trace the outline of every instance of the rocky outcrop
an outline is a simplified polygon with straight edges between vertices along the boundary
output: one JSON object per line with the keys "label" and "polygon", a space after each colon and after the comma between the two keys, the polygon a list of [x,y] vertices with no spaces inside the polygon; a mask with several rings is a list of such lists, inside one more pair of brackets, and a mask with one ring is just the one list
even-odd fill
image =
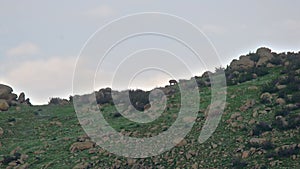
{"label": "rocky outcrop", "polygon": [[6,111],[10,108],[8,107],[15,106],[21,104],[27,105],[31,105],[30,100],[25,98],[25,94],[22,92],[19,97],[15,94],[13,93],[13,89],[9,86],[2,84],[0,84],[0,111]]}
{"label": "rocky outcrop", "polygon": [[259,67],[265,65],[274,57],[273,54],[272,54],[270,49],[263,47],[258,49],[257,49],[256,53],[259,57],[259,59],[256,65],[256,67]]}
{"label": "rocky outcrop", "polygon": [[230,68],[233,70],[239,70],[253,68],[255,66],[255,62],[250,59],[250,56],[242,56],[238,59],[240,60],[233,60],[230,65]]}

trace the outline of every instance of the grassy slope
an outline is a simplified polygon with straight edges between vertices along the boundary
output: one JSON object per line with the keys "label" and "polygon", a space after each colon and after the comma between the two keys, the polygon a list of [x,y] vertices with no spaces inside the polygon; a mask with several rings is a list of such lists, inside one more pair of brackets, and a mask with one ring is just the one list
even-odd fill
{"label": "grassy slope", "polygon": [[[263,84],[278,76],[279,70],[274,69],[272,73],[263,77],[237,85],[228,87],[228,103],[225,112],[217,129],[211,138],[203,144],[198,144],[197,139],[204,121],[204,116],[200,113],[196,123],[192,130],[186,138],[188,145],[177,147],[156,157],[136,160],[135,165],[128,164],[128,159],[110,154],[99,147],[95,148],[100,151],[95,153],[91,153],[87,150],[81,152],[71,153],[69,149],[72,143],[76,142],[77,138],[85,133],[80,126],[77,119],[72,105],[62,106],[46,106],[22,107],[19,111],[13,108],[6,112],[1,112],[0,121],[0,125],[5,131],[4,135],[0,138],[2,145],[0,149],[0,155],[9,155],[12,150],[20,147],[19,153],[30,155],[27,161],[30,165],[30,168],[70,168],[83,161],[95,164],[101,168],[105,168],[113,166],[119,160],[122,168],[130,168],[139,164],[145,166],[156,168],[155,166],[170,168],[178,167],[181,168],[190,168],[191,166],[205,168],[231,168],[233,159],[241,154],[237,150],[241,147],[243,151],[251,149],[245,144],[253,137],[248,135],[252,127],[248,122],[252,117],[253,108],[241,113],[244,119],[239,123],[245,126],[244,130],[234,128],[226,122],[234,112],[240,112],[239,108],[243,105],[246,100],[251,99],[259,100],[260,90],[248,90],[248,86],[256,86],[260,88]],[[158,120],[148,125],[142,125],[131,122],[123,118],[114,118],[111,114],[116,110],[111,106],[107,105],[102,107],[105,117],[116,130],[126,132],[130,132],[137,131],[135,136],[142,136],[150,133],[150,129],[156,126],[161,130],[155,131],[157,134],[174,122],[176,115],[176,106],[173,107]],[[299,134],[292,137],[287,133],[274,130],[273,132],[265,135],[265,138],[278,138],[275,142],[276,146],[300,142]],[[243,160],[248,163],[249,168],[256,166],[269,166],[270,161],[262,155],[256,153]],[[290,158],[281,158],[282,164],[277,168],[299,168],[299,160],[293,160]],[[200,109],[205,110],[209,103],[210,95],[208,88],[201,90],[200,94],[201,98]],[[270,121],[274,116],[274,110],[266,114],[261,114],[254,120],[261,121]],[[264,105],[257,103],[254,108],[264,110]],[[176,103],[179,99],[178,95],[170,101]],[[242,136],[242,142],[235,141]],[[212,144],[216,144],[218,146],[212,149]],[[5,168],[6,166],[0,164],[0,168]]]}

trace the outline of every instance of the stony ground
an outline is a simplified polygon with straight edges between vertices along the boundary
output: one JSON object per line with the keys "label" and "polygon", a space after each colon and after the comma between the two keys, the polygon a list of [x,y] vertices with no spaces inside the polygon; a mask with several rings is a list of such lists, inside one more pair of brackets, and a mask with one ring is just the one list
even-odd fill
{"label": "stony ground", "polygon": [[[279,76],[280,70],[275,68],[270,74],[241,84],[228,87],[227,105],[220,124],[211,138],[201,145],[197,140],[205,119],[205,111],[210,102],[210,92],[208,88],[200,89],[201,98],[199,115],[193,128],[186,138],[171,150],[154,157],[142,159],[133,159],[116,156],[97,146],[86,136],[79,123],[72,105],[56,106],[52,105],[30,107],[26,106],[13,107],[5,112],[0,112],[0,168],[16,168],[20,169],[31,168],[146,168],[300,168],[300,133],[300,128],[296,126],[287,130],[281,130],[273,126],[275,114],[283,103],[265,104],[261,103],[261,87],[267,82]],[[137,124],[115,115],[115,109],[110,105],[102,105],[101,107],[108,122],[118,131],[129,136],[143,136],[150,137],[167,129],[176,120],[179,101],[179,97],[175,94],[171,99],[170,109],[164,113],[162,117],[154,123],[147,125]],[[292,111],[295,115],[300,112],[297,108]]]}

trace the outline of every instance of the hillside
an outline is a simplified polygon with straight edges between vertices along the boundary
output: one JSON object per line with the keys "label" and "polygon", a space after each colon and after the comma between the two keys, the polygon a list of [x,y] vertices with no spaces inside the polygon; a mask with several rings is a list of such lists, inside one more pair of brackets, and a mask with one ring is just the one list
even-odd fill
{"label": "hillside", "polygon": [[[57,98],[52,99],[49,105],[39,106],[32,106],[23,99],[19,103],[16,96],[7,103],[7,111],[0,112],[0,168],[16,168],[20,169],[33,168],[133,168],[253,168],[261,169],[268,168],[300,168],[300,53],[283,53],[277,54],[266,48],[260,48],[254,53],[250,53],[235,60],[225,68],[217,68],[216,72],[225,71],[227,83],[227,100],[225,110],[217,129],[209,139],[201,145],[198,141],[199,134],[207,116],[207,109],[210,105],[211,94],[209,77],[212,72],[206,72],[200,77],[194,77],[200,89],[200,111],[191,132],[174,148],[157,156],[140,159],[134,159],[117,156],[96,145],[84,132],[77,118],[72,102],[72,98],[65,100]],[[180,105],[180,95],[178,85],[161,88],[168,95],[167,108],[158,119],[150,123],[141,124],[130,121],[122,116],[116,110],[111,101],[111,89],[102,89],[95,92],[97,103],[103,113],[104,117],[113,128],[126,136],[140,137],[153,137],[166,130],[175,122]],[[147,109],[149,92],[139,90],[130,92],[134,107],[141,111]],[[13,91],[9,89],[9,94]]]}

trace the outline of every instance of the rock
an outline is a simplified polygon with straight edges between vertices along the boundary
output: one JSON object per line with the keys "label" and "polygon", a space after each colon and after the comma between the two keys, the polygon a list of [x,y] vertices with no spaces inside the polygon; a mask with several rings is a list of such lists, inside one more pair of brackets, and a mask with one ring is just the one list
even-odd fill
{"label": "rock", "polygon": [[203,73],[201,77],[204,78],[209,78],[213,73],[209,71],[207,71]]}
{"label": "rock", "polygon": [[250,108],[252,108],[256,103],[257,102],[253,99],[251,100],[247,100],[245,104],[242,106],[240,108],[241,111],[245,111],[249,109]]}
{"label": "rock", "polygon": [[20,160],[25,161],[29,158],[29,156],[25,154],[23,154],[20,156]]}
{"label": "rock", "polygon": [[213,143],[211,145],[212,149],[214,149],[218,147],[218,145]]}
{"label": "rock", "polygon": [[[32,105],[29,98],[28,97],[25,101],[25,104],[31,106]],[[64,100],[68,102],[68,101],[64,99]],[[64,103],[66,103],[65,101]]]}
{"label": "rock", "polygon": [[5,100],[9,103],[7,104],[11,104],[11,102],[16,100],[17,99],[17,95],[12,93],[11,93],[9,95],[8,93],[5,97],[1,98]]}
{"label": "rock", "polygon": [[8,165],[14,167],[18,165],[16,161],[13,161],[8,164]]}
{"label": "rock", "polygon": [[188,123],[192,123],[197,119],[194,117],[184,117],[183,120],[183,122]]}
{"label": "rock", "polygon": [[242,159],[248,158],[250,153],[249,151],[244,151],[242,154]]}
{"label": "rock", "polygon": [[[185,139],[182,139],[182,140],[181,139],[176,139],[173,141],[174,144],[176,144],[177,147],[181,147],[187,145],[187,141]],[[181,140],[181,141],[180,140]]]}
{"label": "rock", "polygon": [[270,49],[263,47],[261,48],[259,48],[256,52],[256,54],[260,57],[256,65],[256,67],[259,67],[264,65],[273,58],[273,54],[272,54]]}
{"label": "rock", "polygon": [[87,169],[91,168],[91,165],[89,163],[85,162],[86,163],[80,163],[74,166],[73,169]]}
{"label": "rock", "polygon": [[259,76],[258,75],[254,73],[253,75],[252,73],[252,78],[255,79]]}
{"label": "rock", "polygon": [[288,104],[284,107],[290,110],[294,110],[298,108],[299,107],[295,104]]}
{"label": "rock", "polygon": [[77,151],[81,151],[92,148],[95,146],[95,143],[91,141],[88,141],[84,142],[77,142],[72,144],[70,148],[71,153],[73,153]]}
{"label": "rock", "polygon": [[272,98],[273,98],[271,94],[267,92],[263,93],[260,97],[261,100],[265,103],[272,103]]}
{"label": "rock", "polygon": [[259,146],[264,144],[267,140],[264,138],[251,138],[253,139],[249,139],[251,140],[249,141],[252,146],[258,145]]}
{"label": "rock", "polygon": [[276,88],[279,90],[281,90],[287,87],[286,85],[276,85]]}
{"label": "rock", "polygon": [[4,133],[4,131],[0,126],[0,137],[2,137]]}
{"label": "rock", "polygon": [[147,110],[151,108],[151,104],[147,104],[144,106],[144,110]]}
{"label": "rock", "polygon": [[252,115],[253,118],[257,118],[258,116],[258,112],[256,111],[254,111]]}
{"label": "rock", "polygon": [[26,99],[25,96],[25,95],[22,91],[22,94],[21,92],[18,98],[18,102],[20,103],[24,103]]}
{"label": "rock", "polygon": [[241,116],[240,115],[237,119],[237,121],[238,121],[242,122],[244,118]]}
{"label": "rock", "polygon": [[275,104],[284,105],[286,104],[286,101],[282,98],[278,98],[278,100],[277,98],[275,102],[277,103]]}
{"label": "rock", "polygon": [[0,84],[0,98],[2,99],[3,98],[8,94],[12,93],[13,89],[10,87],[6,85],[2,84]]}
{"label": "rock", "polygon": [[247,69],[252,68],[255,66],[255,62],[250,59],[250,56],[242,56],[238,59],[240,60],[233,60],[230,65],[230,68],[233,70],[243,70]]}
{"label": "rock", "polygon": [[9,109],[9,105],[6,100],[0,99],[0,110],[3,111],[7,111]]}
{"label": "rock", "polygon": [[276,66],[270,63],[267,63],[266,67],[269,68],[274,68]]}
{"label": "rock", "polygon": [[256,123],[256,120],[255,119],[251,119],[248,123],[250,125],[252,125]]}
{"label": "rock", "polygon": [[136,160],[134,159],[128,158],[127,162],[128,166],[131,166],[135,164]]}
{"label": "rock", "polygon": [[28,169],[30,165],[27,163],[24,164],[17,167],[19,168],[16,169]]}
{"label": "rock", "polygon": [[258,87],[256,86],[250,86],[249,85],[248,90],[258,90]]}
{"label": "rock", "polygon": [[241,114],[237,112],[233,114],[232,114],[230,118],[230,119],[235,120],[240,116],[241,116]]}

